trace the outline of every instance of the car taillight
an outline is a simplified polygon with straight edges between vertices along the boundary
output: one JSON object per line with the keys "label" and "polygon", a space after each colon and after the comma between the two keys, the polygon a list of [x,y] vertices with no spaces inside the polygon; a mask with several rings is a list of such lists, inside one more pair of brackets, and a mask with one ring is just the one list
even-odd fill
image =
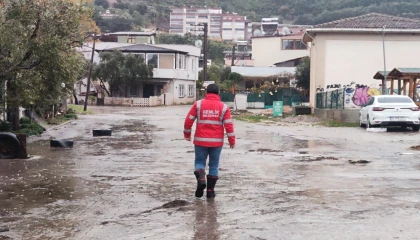
{"label": "car taillight", "polygon": [[373,107],[372,110],[375,111],[381,111],[385,110],[385,108],[379,107]]}
{"label": "car taillight", "polygon": [[419,107],[414,107],[410,108],[410,110],[415,111],[419,111]]}

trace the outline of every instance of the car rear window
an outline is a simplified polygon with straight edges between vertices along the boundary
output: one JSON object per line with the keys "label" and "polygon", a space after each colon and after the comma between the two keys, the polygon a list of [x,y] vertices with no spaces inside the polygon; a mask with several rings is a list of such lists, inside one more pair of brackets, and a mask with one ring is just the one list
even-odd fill
{"label": "car rear window", "polygon": [[383,98],[378,98],[378,102],[381,103],[412,103],[412,100],[410,98],[402,97],[381,97]]}

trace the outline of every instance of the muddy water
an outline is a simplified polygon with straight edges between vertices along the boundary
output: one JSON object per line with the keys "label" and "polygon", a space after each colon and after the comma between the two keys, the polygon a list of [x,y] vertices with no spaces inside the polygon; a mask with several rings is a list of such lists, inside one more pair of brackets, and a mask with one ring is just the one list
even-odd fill
{"label": "muddy water", "polygon": [[[50,130],[41,137],[32,139],[29,144],[31,159],[0,161],[0,228],[7,227],[11,230],[0,234],[0,238],[25,239],[419,239],[417,228],[419,223],[420,195],[418,187],[420,165],[418,153],[409,150],[419,136],[409,132],[369,133],[357,128],[342,129],[302,126],[266,126],[235,121],[235,130],[238,140],[236,149],[223,149],[215,199],[210,201],[194,198],[195,182],[193,171],[194,153],[192,143],[183,140],[182,129],[187,106],[158,108],[95,108],[96,114]],[[49,148],[49,137],[75,139],[74,149],[58,150]],[[92,129],[109,128],[113,130],[112,137],[92,137]],[[370,160],[369,164],[350,164],[348,160]]]}

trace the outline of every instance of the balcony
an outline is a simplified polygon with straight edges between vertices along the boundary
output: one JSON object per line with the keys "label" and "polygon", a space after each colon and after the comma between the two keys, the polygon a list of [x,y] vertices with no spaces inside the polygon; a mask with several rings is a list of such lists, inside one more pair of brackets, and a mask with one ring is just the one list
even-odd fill
{"label": "balcony", "polygon": [[178,79],[193,80],[197,80],[195,72],[191,71],[192,70],[178,69],[159,69],[155,68],[154,70],[153,68],[153,78],[160,79]]}

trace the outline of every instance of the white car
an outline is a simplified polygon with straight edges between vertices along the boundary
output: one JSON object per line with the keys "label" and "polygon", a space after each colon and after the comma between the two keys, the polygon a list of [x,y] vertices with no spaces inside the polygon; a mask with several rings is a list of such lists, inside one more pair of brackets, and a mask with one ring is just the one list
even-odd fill
{"label": "white car", "polygon": [[368,128],[377,127],[399,126],[403,128],[410,127],[415,131],[419,131],[420,127],[420,114],[419,107],[414,103],[412,99],[407,96],[401,95],[380,95],[371,97],[367,104],[360,109],[360,126],[362,127],[367,126]]}

